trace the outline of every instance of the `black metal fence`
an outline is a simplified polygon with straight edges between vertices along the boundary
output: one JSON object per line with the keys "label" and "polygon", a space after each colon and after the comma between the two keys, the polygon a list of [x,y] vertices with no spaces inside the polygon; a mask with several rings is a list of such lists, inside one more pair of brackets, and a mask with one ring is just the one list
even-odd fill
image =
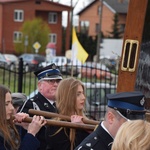
{"label": "black metal fence", "polygon": [[[97,64],[96,63],[95,67],[89,67],[88,65],[80,66],[72,66],[74,67],[68,66],[60,66],[60,70],[61,70],[63,74],[63,78],[70,77],[68,76],[73,76],[77,78],[83,82],[86,88],[86,98],[87,96],[86,106],[87,114],[90,118],[98,120],[102,119],[106,110],[107,101],[106,96],[106,94],[111,93],[115,93],[116,91],[117,77],[118,72],[114,69],[112,73],[110,70],[106,69],[101,66],[97,66]],[[20,92],[24,93],[28,96],[32,92],[37,89],[37,79],[34,74],[34,70],[30,71],[29,72],[25,71],[22,59],[20,59],[18,67],[16,69],[12,70],[9,69],[4,66],[0,66],[0,75],[1,73],[0,80],[0,84],[2,84],[8,87],[9,87],[12,92]],[[38,66],[33,69],[38,69]],[[66,72],[63,70],[67,70]]]}

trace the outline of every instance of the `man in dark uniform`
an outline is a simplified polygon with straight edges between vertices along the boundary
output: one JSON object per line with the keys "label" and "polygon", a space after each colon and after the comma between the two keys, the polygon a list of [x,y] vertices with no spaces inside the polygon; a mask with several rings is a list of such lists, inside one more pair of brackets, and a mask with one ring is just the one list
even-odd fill
{"label": "man in dark uniform", "polygon": [[139,119],[143,119],[145,118],[145,114],[144,103],[145,103],[144,96],[141,92],[137,91],[132,91],[134,92],[124,92],[113,94],[109,94],[107,95],[108,103],[107,111],[106,112],[104,121],[102,121],[96,129],[96,130],[92,132],[89,136],[85,138],[75,150],[111,150],[111,146],[114,138],[119,128],[125,121],[130,120]]}
{"label": "man in dark uniform", "polygon": [[[30,109],[33,109],[50,112],[56,112],[55,101],[55,96],[56,90],[60,81],[62,80],[62,75],[60,72],[60,71],[55,64],[52,64],[48,66],[39,70],[38,70],[33,73],[37,76],[38,80],[38,86],[37,84],[38,92],[34,97],[33,97],[25,102],[22,107],[21,106],[19,112],[23,112],[28,113],[29,108]],[[41,129],[37,135],[37,137],[40,142],[40,148],[37,150],[46,150],[45,130],[45,127],[41,128]]]}

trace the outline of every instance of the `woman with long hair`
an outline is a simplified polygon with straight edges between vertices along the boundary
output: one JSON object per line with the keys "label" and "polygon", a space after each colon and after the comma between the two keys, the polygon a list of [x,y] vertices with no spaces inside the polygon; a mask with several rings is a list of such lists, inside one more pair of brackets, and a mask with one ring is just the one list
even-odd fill
{"label": "woman with long hair", "polygon": [[[31,123],[30,124],[24,123],[22,122],[24,118],[28,117],[28,115],[23,113],[14,114],[14,108],[12,102],[11,93],[9,89],[3,85],[0,85],[0,127],[0,150],[35,150],[39,147],[40,143],[39,142],[36,138],[35,136],[42,126],[45,125],[46,121],[43,121],[44,118],[40,116],[34,116]],[[23,139],[23,141],[21,142],[19,133],[16,128],[15,123],[18,125],[21,125],[27,129],[27,133]],[[14,118],[15,116],[15,120]]]}
{"label": "woman with long hair", "polygon": [[[82,118],[87,118],[84,113],[85,99],[86,101],[85,94],[85,90],[84,86],[82,82],[72,77],[68,77],[70,78],[63,79],[59,84],[56,93],[56,104],[58,112],[61,115],[63,115],[71,117],[71,121],[73,122],[77,122],[82,123]],[[57,127],[51,126],[47,128],[46,133],[46,137],[47,143],[48,145],[47,150],[73,150],[88,134],[89,136],[89,132],[84,130],[67,128],[63,127]],[[55,118],[55,120],[62,121],[67,121],[63,119],[58,117],[59,118]]]}

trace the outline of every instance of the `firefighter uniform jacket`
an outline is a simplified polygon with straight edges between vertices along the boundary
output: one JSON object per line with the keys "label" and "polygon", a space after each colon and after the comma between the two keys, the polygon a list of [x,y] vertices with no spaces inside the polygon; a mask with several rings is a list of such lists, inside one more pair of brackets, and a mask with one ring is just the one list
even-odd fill
{"label": "firefighter uniform jacket", "polygon": [[113,141],[113,139],[102,127],[100,123],[99,125],[95,131],[94,131],[82,141],[80,145],[75,148],[75,150],[111,150],[112,143]]}
{"label": "firefighter uniform jacket", "polygon": [[[28,113],[28,110],[31,109],[35,109],[43,111],[52,112],[56,112],[56,108],[41,94],[38,92],[39,93],[32,98],[28,100],[27,101],[23,107],[22,112]],[[46,150],[46,144],[45,135],[45,131],[46,127],[42,127],[38,133],[37,136],[37,138],[40,142],[40,148],[37,150]],[[26,131],[21,131],[24,132]],[[23,134],[24,136],[24,133]]]}

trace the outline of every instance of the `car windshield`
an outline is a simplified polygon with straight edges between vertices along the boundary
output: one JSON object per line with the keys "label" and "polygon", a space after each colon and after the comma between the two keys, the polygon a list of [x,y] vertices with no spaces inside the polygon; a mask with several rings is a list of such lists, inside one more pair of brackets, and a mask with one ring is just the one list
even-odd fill
{"label": "car windshield", "polygon": [[32,60],[33,59],[33,55],[26,54],[22,54],[24,55],[19,56],[23,58],[23,60]]}
{"label": "car windshield", "polygon": [[0,55],[0,61],[4,62],[5,60],[4,56],[1,54]]}
{"label": "car windshield", "polygon": [[69,63],[70,63],[71,60],[70,60],[65,57],[63,57],[59,56],[61,57],[57,56],[59,57],[54,57],[51,61],[51,63],[56,63],[56,65],[61,66],[63,66]]}
{"label": "car windshield", "polygon": [[9,55],[5,54],[5,57],[9,60],[13,61],[17,61],[19,59],[14,55]]}
{"label": "car windshield", "polygon": [[55,58],[51,61],[57,63],[59,62],[59,59],[57,58]]}

